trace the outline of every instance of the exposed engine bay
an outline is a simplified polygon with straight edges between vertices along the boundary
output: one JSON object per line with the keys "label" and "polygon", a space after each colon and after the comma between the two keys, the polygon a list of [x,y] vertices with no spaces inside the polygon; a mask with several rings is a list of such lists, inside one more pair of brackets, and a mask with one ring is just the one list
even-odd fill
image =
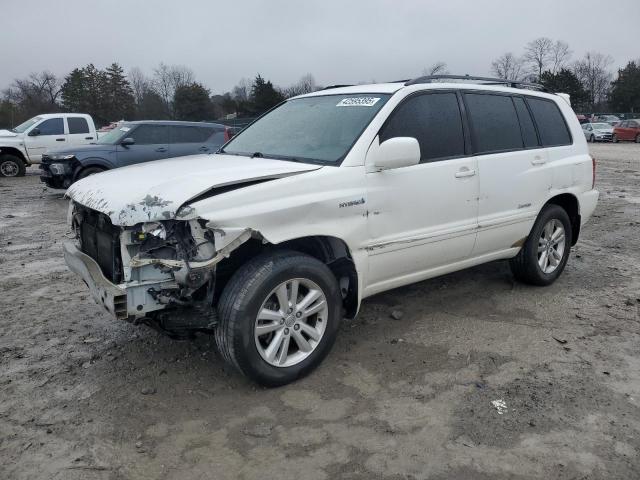
{"label": "exposed engine bay", "polygon": [[210,224],[204,219],[156,221],[138,224],[131,227],[114,226],[107,215],[73,202],[70,208],[71,223],[80,251],[95,261],[108,281],[121,289],[126,299],[126,309],[124,299],[117,299],[114,313],[117,317],[137,323],[144,322],[175,336],[183,332],[201,329],[210,329],[216,325],[215,310],[211,308],[214,300],[217,264],[228,256],[234,250],[252,237],[251,229],[222,229]]}

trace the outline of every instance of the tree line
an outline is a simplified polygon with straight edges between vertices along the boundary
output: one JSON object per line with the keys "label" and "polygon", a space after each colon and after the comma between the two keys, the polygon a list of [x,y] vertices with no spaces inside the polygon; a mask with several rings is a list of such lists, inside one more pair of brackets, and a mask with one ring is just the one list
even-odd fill
{"label": "tree line", "polygon": [[117,120],[156,119],[168,119],[198,121],[219,119],[231,114],[241,117],[253,117],[259,115],[289,97],[318,90],[313,75],[307,74],[296,83],[286,88],[279,88],[259,74],[252,80],[242,79],[230,92],[214,96],[208,88],[196,80],[193,71],[186,66],[161,64],[148,76],[138,68],[133,68],[127,74],[119,64],[114,63],[102,70],[92,64],[74,69],[62,79],[47,71],[33,73],[22,79],[17,79],[7,88],[0,93],[0,127],[12,127],[37,114],[67,111],[91,114],[98,126]]}
{"label": "tree line", "polygon": [[[227,116],[254,117],[266,111],[286,98],[320,89],[311,74],[304,75],[294,84],[284,88],[277,86],[259,74],[253,79],[242,78],[232,90],[223,94],[214,94],[203,84],[197,81],[192,70],[186,66],[161,63],[148,75],[136,66],[126,73],[117,62],[102,69],[92,64],[76,68],[61,79],[48,71],[33,73],[25,78],[17,79],[0,93],[0,127],[12,127],[37,114],[67,111],[91,114],[99,127],[116,120],[157,119],[169,119],[199,121],[220,119]],[[568,44],[562,41],[541,37],[526,44],[521,54],[507,52],[492,62],[491,73],[501,78],[541,83],[551,91],[569,93],[575,110],[589,112],[601,111],[640,112],[640,61],[631,61],[614,76],[610,68],[613,61],[611,57],[597,52],[589,52],[576,61]],[[439,61],[422,70],[424,75],[448,74],[446,62]]]}
{"label": "tree line", "polygon": [[615,111],[620,112],[640,112],[640,60],[630,60],[625,67],[618,70],[616,78],[610,68],[613,62],[613,57],[597,52],[588,52],[581,58],[574,60],[572,51],[566,42],[545,37],[540,37],[526,44],[520,54],[506,52],[491,63],[491,73],[501,78],[540,83],[550,91],[568,93],[571,97],[572,105],[576,111],[591,112]]}

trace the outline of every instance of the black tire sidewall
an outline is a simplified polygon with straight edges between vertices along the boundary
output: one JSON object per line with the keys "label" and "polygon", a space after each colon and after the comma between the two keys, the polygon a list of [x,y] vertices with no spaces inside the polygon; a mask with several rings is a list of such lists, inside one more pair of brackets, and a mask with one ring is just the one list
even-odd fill
{"label": "black tire sidewall", "polygon": [[89,167],[82,169],[78,174],[76,179],[79,180],[83,179],[95,174],[104,172],[105,170],[99,167]]}
{"label": "black tire sidewall", "polygon": [[18,169],[17,174],[13,176],[6,176],[2,173],[2,169],[0,167],[0,177],[9,178],[13,178],[17,177],[24,176],[26,172],[26,166],[22,160],[18,157],[9,154],[5,154],[0,156],[0,166],[7,162],[15,163]]}
{"label": "black tire sidewall", "polygon": [[589,141],[592,143],[595,143],[595,136],[592,134],[590,137]]}
{"label": "black tire sidewall", "polygon": [[[328,354],[336,338],[341,316],[341,302],[337,281],[329,269],[319,261],[305,255],[297,254],[295,263],[284,257],[277,257],[272,260],[265,259],[266,262],[273,261],[273,267],[269,274],[259,278],[248,292],[234,302],[232,315],[236,317],[233,323],[233,338],[234,356],[238,366],[243,373],[264,386],[277,386],[286,384],[304,376],[314,369]],[[329,306],[329,311],[326,328],[321,342],[309,356],[301,362],[290,367],[275,367],[268,364],[260,355],[255,344],[254,329],[258,311],[269,294],[277,285],[294,278],[306,278],[314,282],[322,289]]]}
{"label": "black tire sidewall", "polygon": [[[527,241],[526,256],[526,261],[530,263],[536,273],[536,284],[541,285],[549,285],[555,281],[562,273],[567,263],[572,242],[572,236],[571,223],[568,215],[564,209],[557,205],[550,204],[544,207],[537,219]],[[539,239],[546,224],[552,219],[556,219],[562,223],[565,230],[565,248],[562,259],[558,267],[551,274],[545,274],[539,266],[537,252]]]}

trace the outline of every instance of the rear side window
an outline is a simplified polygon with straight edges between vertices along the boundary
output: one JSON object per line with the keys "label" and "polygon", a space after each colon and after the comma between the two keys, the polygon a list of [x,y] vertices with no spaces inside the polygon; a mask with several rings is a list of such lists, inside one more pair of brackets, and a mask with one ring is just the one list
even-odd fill
{"label": "rear side window", "polygon": [[519,97],[513,97],[513,101],[515,106],[519,121],[525,148],[537,147],[539,145],[535,127],[529,111],[523,99]]}
{"label": "rear side window", "polygon": [[215,129],[212,127],[184,126],[170,126],[170,143],[174,144],[179,143],[203,143],[211,136]]}
{"label": "rear side window", "polygon": [[456,93],[435,93],[433,94],[423,94],[408,99],[395,110],[380,134],[380,142],[397,137],[412,137],[418,140],[421,153],[421,162],[426,162],[465,155],[465,148],[462,121]]}
{"label": "rear side window", "polygon": [[633,121],[629,121],[628,123],[628,127],[631,128],[638,128],[639,126],[639,124],[637,122]]}
{"label": "rear side window", "polygon": [[53,119],[48,119],[41,123],[37,127],[41,135],[64,135],[64,123],[62,118],[51,118]]}
{"label": "rear side window", "polygon": [[563,116],[559,108],[553,101],[530,97],[528,97],[527,101],[536,122],[542,145],[546,147],[555,146],[567,145],[571,144],[571,137]]}
{"label": "rear side window", "polygon": [[465,101],[471,121],[476,154],[514,150],[523,148],[523,142],[516,110],[510,96],[486,94],[465,94]]}
{"label": "rear side window", "polygon": [[86,119],[81,117],[68,117],[67,119],[69,131],[69,134],[78,134],[89,133],[89,128],[88,123]]}
{"label": "rear side window", "polygon": [[139,125],[133,132],[133,133],[126,136],[132,137],[137,145],[154,144],[168,144],[168,127],[163,125]]}

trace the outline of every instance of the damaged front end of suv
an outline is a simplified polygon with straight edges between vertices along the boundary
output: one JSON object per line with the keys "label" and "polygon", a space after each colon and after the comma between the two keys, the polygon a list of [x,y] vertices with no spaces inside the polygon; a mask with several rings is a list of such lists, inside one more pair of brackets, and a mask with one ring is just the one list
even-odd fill
{"label": "damaged front end of suv", "polygon": [[66,261],[70,268],[82,277],[90,288],[93,297],[117,318],[137,323],[146,323],[172,336],[182,336],[194,331],[208,331],[215,327],[216,321],[215,309],[210,308],[214,300],[216,277],[216,266],[234,250],[251,238],[260,236],[249,229],[234,228],[223,230],[199,218],[142,222],[129,227],[115,226],[108,215],[71,201],[69,216],[71,226],[77,240],[76,244],[66,243],[64,247]]}

